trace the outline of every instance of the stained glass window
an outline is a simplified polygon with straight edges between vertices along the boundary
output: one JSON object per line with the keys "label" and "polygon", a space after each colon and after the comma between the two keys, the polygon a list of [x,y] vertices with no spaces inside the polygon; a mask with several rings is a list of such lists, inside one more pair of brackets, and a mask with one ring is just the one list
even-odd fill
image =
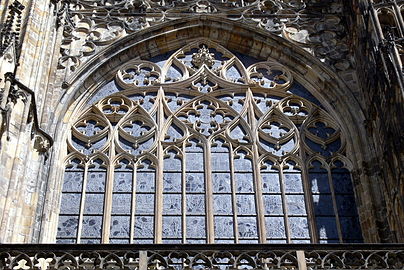
{"label": "stained glass window", "polygon": [[294,80],[291,72],[278,63],[269,61],[263,62],[245,56],[242,61],[230,51],[208,40],[202,39],[189,44],[165,59],[157,57],[158,61],[134,60],[123,65],[118,72],[116,78],[99,90],[91,100],[88,107],[72,126],[67,142],[68,152],[62,189],[57,241],[63,243],[305,243],[362,242],[361,233],[350,172],[350,160],[346,157],[345,136],[337,122],[303,86]]}

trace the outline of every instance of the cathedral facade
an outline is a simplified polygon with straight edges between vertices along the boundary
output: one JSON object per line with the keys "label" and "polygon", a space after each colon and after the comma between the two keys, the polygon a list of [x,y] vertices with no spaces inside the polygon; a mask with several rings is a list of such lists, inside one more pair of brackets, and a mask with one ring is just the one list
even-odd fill
{"label": "cathedral facade", "polygon": [[[199,267],[226,268],[225,257],[233,264],[232,268],[267,268],[272,258],[278,258],[273,267],[306,269],[309,264],[343,268],[352,263],[342,255],[333,261],[321,252],[314,254],[310,250],[324,248],[319,244],[332,244],[334,250],[350,250],[353,243],[383,243],[392,250],[382,254],[372,245],[357,247],[375,251],[361,255],[365,269],[380,259],[379,268],[402,269],[403,246],[386,245],[404,242],[404,104],[404,81],[402,63],[404,32],[404,1],[398,0],[178,0],[3,0],[0,6],[0,244],[33,244],[56,243],[78,250],[91,244],[110,251],[101,261],[128,267],[141,268]],[[25,254],[1,258],[4,269],[32,269],[27,267],[59,267],[89,262],[71,255],[67,258]],[[233,259],[221,253],[198,255],[171,255],[176,250],[187,253],[184,243],[197,250],[228,250]],[[239,255],[241,249],[266,249],[272,244],[277,250],[290,249],[285,253]],[[128,249],[130,244],[145,244],[139,252],[111,257],[114,250]],[[151,253],[157,244],[168,244],[161,252]],[[46,252],[37,244],[37,252]]]}

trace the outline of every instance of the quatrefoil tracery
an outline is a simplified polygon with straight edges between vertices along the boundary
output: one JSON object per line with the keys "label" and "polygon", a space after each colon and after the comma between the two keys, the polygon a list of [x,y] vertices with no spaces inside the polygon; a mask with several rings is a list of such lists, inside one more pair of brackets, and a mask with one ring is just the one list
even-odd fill
{"label": "quatrefoil tracery", "polygon": [[[198,39],[172,54],[165,62],[154,63],[137,59],[127,62],[117,73],[116,80],[122,90],[118,93],[102,99],[94,106],[96,112],[89,112],[72,128],[72,137],[69,144],[71,151],[77,150],[86,156],[107,151],[107,142],[113,138],[116,144],[115,151],[136,156],[142,155],[148,151],[154,151],[159,141],[166,145],[177,145],[192,136],[197,136],[201,141],[211,140],[219,134],[234,146],[257,144],[260,155],[270,155],[276,159],[289,157],[297,154],[302,146],[307,154],[314,155],[319,154],[330,158],[335,155],[344,153],[344,142],[337,124],[322,108],[298,96],[288,93],[293,81],[291,72],[278,63],[268,61],[256,63],[246,68],[236,55],[210,40]],[[169,77],[176,73],[178,77]],[[165,120],[158,120],[161,116]]]}

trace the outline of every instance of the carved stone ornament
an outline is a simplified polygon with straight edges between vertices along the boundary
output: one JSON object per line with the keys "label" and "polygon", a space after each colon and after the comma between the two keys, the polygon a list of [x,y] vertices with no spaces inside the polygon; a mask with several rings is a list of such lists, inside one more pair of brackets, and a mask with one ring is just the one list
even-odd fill
{"label": "carved stone ornament", "polygon": [[[60,243],[99,243],[103,237],[112,243],[122,240],[126,243],[148,243],[176,241],[182,243],[217,243],[217,238],[235,243],[258,243],[269,242],[276,238],[284,244],[287,233],[292,235],[290,242],[311,241],[301,175],[304,169],[320,172],[323,181],[331,181],[334,174],[342,175],[344,181],[350,181],[350,162],[345,155],[346,136],[333,118],[294,78],[287,68],[271,60],[259,62],[255,59],[236,55],[211,40],[202,38],[193,40],[170,55],[165,55],[156,63],[139,59],[132,60],[119,67],[116,77],[96,92],[80,115],[74,116],[67,139],[66,175],[65,182],[69,189],[62,191],[62,196],[79,196],[83,190],[96,190],[99,202],[103,201],[105,183],[114,183],[113,201],[104,207],[112,206],[112,213],[105,213],[102,206],[84,210],[97,215],[80,218],[78,202],[71,213],[70,200],[62,200],[57,239]],[[258,181],[282,181],[282,175],[298,189],[288,192],[301,194],[289,197],[300,202],[289,202],[279,189],[275,195],[268,189],[270,184],[260,185]],[[262,213],[280,204],[293,204],[290,225],[279,224],[279,218],[266,217]],[[86,169],[93,187],[74,189],[72,183],[82,183]],[[111,216],[111,230],[102,230],[101,216]],[[355,214],[351,214],[353,231],[360,231]],[[117,217],[122,211],[136,218],[129,219]],[[351,188],[343,191],[353,199]],[[136,205],[130,203],[130,197],[136,198]],[[186,198],[183,208],[179,197]],[[276,210],[281,217],[289,214]],[[181,226],[181,217],[186,217],[185,222]],[[319,199],[319,189],[313,199]],[[162,182],[161,190],[155,187]],[[334,231],[336,241],[338,232]],[[73,189],[76,195],[70,195]],[[213,203],[207,203],[213,197]],[[272,204],[271,199],[279,203]]]}
{"label": "carved stone ornament", "polygon": [[324,1],[312,0],[258,0],[254,1],[206,0],[179,1],[175,0],[162,1],[154,0],[125,0],[119,1],[97,0],[63,0],[58,3],[59,9],[59,21],[64,27],[64,35],[59,62],[60,68],[69,70],[68,76],[98,52],[119,39],[143,29],[168,21],[201,14],[208,14],[233,20],[261,28],[275,35],[280,36],[305,49],[335,70],[345,70],[351,67],[347,43],[346,29],[342,21],[342,2],[328,0]]}

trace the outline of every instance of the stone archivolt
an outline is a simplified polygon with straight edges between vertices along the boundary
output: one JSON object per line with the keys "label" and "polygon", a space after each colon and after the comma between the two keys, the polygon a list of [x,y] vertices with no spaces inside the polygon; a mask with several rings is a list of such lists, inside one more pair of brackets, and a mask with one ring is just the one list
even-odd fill
{"label": "stone archivolt", "polygon": [[342,13],[342,4],[338,1],[294,0],[290,1],[278,0],[232,1],[205,0],[193,1],[173,1],[133,0],[111,1],[102,0],[90,1],[80,0],[76,1],[65,0],[58,2],[59,10],[59,17],[64,26],[64,32],[59,67],[73,72],[85,62],[119,39],[155,25],[189,16],[202,15],[214,16],[258,27],[286,39],[304,49],[335,70],[342,71],[351,68],[347,43],[346,29],[341,21]]}

